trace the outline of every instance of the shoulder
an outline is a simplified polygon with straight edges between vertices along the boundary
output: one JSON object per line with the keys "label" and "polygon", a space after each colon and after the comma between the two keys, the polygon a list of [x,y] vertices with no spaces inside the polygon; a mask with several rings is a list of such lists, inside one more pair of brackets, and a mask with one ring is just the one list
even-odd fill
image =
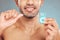
{"label": "shoulder", "polygon": [[43,36],[41,37],[45,39],[46,35],[46,32],[44,24],[40,24],[39,26],[40,30],[40,35]]}
{"label": "shoulder", "polygon": [[44,29],[45,25],[44,27],[44,24],[39,24],[39,28],[42,29]]}
{"label": "shoulder", "polygon": [[44,35],[45,31],[45,27],[44,24],[40,24],[39,27],[40,33]]}

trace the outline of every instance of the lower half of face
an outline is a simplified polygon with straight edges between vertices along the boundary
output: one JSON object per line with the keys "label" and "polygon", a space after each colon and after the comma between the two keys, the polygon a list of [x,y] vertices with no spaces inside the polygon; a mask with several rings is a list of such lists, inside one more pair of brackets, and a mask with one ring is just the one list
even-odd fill
{"label": "lower half of face", "polygon": [[20,12],[26,17],[28,18],[32,18],[36,16],[37,16],[37,15],[39,11],[39,9],[35,7],[26,7],[24,8],[20,8]]}
{"label": "lower half of face", "polygon": [[[35,4],[28,4],[24,3],[23,5],[23,2],[20,6],[20,11],[24,16],[28,18],[32,18],[36,16],[37,16],[38,12],[39,12],[40,6],[37,2],[37,4],[33,3]],[[24,4],[25,4],[25,5],[24,6]]]}

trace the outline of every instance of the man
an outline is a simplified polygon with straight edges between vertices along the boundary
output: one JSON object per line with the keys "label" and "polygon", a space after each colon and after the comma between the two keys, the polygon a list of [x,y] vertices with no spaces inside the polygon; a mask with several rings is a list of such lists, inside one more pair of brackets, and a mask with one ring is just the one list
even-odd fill
{"label": "man", "polygon": [[55,20],[55,19],[50,18],[46,18],[44,24],[39,23],[39,18],[38,13],[40,8],[44,1],[45,0],[15,0],[17,6],[20,10],[21,14],[17,14],[19,13],[15,10],[9,10],[1,13],[0,18],[0,37],[1,39],[0,40],[60,40],[59,35],[59,33],[58,30],[59,32],[58,25]]}

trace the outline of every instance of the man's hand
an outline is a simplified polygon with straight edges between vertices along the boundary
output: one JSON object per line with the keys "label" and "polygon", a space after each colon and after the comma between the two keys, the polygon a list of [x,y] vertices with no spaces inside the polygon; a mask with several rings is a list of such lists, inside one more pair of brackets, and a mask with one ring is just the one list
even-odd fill
{"label": "man's hand", "polygon": [[46,18],[45,21],[45,26],[47,34],[46,36],[46,40],[58,40],[55,38],[57,38],[59,33],[58,26],[58,25],[54,19],[50,18]]}
{"label": "man's hand", "polygon": [[15,10],[9,10],[5,12],[3,12],[1,13],[0,18],[0,34],[2,29],[3,30],[9,26],[13,24],[22,16],[24,15],[20,14],[17,14],[19,13]]}

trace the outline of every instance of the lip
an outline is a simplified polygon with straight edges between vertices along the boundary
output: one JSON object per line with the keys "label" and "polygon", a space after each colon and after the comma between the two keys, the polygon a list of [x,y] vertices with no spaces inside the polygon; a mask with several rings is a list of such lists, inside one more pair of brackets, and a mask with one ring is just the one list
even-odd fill
{"label": "lip", "polygon": [[24,8],[26,11],[31,12],[36,9],[34,8],[36,7],[30,6],[28,7],[28,6]]}
{"label": "lip", "polygon": [[34,8],[29,8],[31,7],[25,9],[28,11],[29,11],[29,12],[34,10]]}

